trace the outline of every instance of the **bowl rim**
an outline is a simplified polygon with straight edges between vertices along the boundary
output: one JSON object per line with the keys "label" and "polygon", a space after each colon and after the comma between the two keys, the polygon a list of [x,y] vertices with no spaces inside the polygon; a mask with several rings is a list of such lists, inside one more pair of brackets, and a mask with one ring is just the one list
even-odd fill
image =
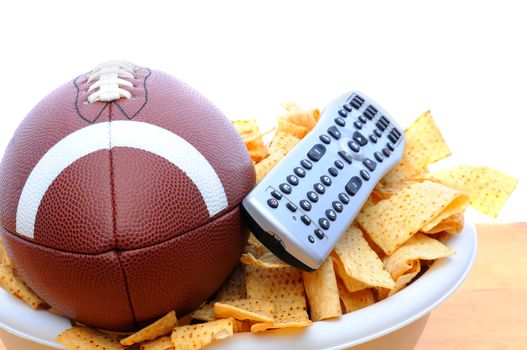
{"label": "bowl rim", "polygon": [[[393,332],[421,318],[447,299],[463,282],[473,266],[477,251],[477,232],[474,223],[466,221],[463,230],[460,234],[450,237],[446,245],[456,250],[456,254],[448,258],[438,260],[418,279],[410,286],[388,298],[362,309],[343,315],[337,320],[317,321],[309,328],[298,330],[275,330],[256,335],[252,334],[239,334],[210,346],[211,349],[243,349],[250,348],[256,350],[281,349],[289,349],[297,347],[319,349],[340,349],[359,345]],[[3,290],[0,290],[0,303],[4,306],[0,312],[0,327],[7,332],[30,341],[62,350],[64,348],[54,341],[54,337],[72,325],[68,318],[56,315],[46,311],[36,311]],[[28,319],[32,324],[47,325],[38,333],[36,328],[29,328]],[[50,336],[51,329],[55,333]],[[326,334],[325,338],[319,335]]]}

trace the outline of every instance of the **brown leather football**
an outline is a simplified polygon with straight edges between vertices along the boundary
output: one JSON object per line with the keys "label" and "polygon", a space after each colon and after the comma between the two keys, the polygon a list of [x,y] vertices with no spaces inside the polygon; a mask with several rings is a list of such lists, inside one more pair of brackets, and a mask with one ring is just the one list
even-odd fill
{"label": "brown leather football", "polygon": [[8,146],[0,166],[0,229],[2,238],[19,274],[30,287],[51,306],[71,318],[96,327],[113,330],[130,330],[143,326],[168,311],[175,310],[181,316],[195,309],[219,287],[238,261],[248,233],[240,217],[239,203],[255,184],[254,168],[242,140],[226,117],[203,96],[187,85],[166,74],[120,61],[112,61],[103,64],[57,89],[37,105],[22,122]]}

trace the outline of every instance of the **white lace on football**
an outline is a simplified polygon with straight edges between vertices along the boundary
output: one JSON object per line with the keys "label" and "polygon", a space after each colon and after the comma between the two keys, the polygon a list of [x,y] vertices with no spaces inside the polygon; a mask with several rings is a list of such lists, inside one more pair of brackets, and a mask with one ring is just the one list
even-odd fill
{"label": "white lace on football", "polygon": [[114,61],[108,61],[101,64],[92,70],[89,74],[88,83],[92,83],[87,91],[91,92],[88,98],[88,102],[91,103],[98,101],[102,101],[107,102],[120,99],[121,97],[128,98],[132,97],[131,93],[122,87],[133,87],[133,84],[129,81],[124,79],[134,79],[133,73],[136,66],[129,62],[121,60],[116,60]]}

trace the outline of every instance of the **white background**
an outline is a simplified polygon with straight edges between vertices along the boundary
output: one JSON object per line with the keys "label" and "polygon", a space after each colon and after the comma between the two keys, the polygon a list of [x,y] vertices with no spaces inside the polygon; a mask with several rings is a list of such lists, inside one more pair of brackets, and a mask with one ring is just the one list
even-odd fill
{"label": "white background", "polygon": [[[264,125],[270,125],[280,111],[279,102],[292,101],[307,107],[322,107],[331,99],[349,90],[358,89],[375,99],[403,125],[407,125],[424,111],[431,110],[454,155],[446,164],[490,165],[514,176],[521,181],[497,221],[527,221],[523,202],[527,196],[526,146],[527,54],[527,13],[520,1],[473,2],[451,1],[312,1],[195,1],[186,3],[143,1],[55,1],[2,1],[0,8],[0,149],[2,153],[17,125],[33,106],[51,90],[107,59],[120,58],[168,72],[192,85],[206,95],[231,118],[259,118]],[[475,221],[489,221],[485,217],[477,215]]]}

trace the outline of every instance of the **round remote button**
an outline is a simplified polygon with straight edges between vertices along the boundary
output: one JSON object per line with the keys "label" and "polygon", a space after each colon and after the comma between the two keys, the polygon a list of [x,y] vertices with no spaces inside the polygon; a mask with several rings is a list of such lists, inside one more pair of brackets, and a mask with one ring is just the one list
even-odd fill
{"label": "round remote button", "polygon": [[299,180],[296,176],[292,175],[289,175],[287,178],[287,180],[290,184],[295,186],[298,185],[299,181]]}
{"label": "round remote button", "polygon": [[356,121],[352,124],[358,129],[362,129],[362,123],[360,121]]}
{"label": "round remote button", "polygon": [[362,115],[357,118],[364,124],[367,122],[367,119]]}
{"label": "round remote button", "polygon": [[305,159],[304,158],[301,162],[302,167],[303,167],[308,170],[312,169],[312,164],[309,160]]}
{"label": "round remote button", "polygon": [[331,210],[333,209],[329,209],[325,211],[326,216],[329,220],[334,221],[336,220],[336,215],[335,211]]}
{"label": "round remote button", "polygon": [[387,148],[383,148],[383,150],[382,151],[385,157],[389,157],[391,153],[391,151]]}
{"label": "round remote button", "polygon": [[322,239],[325,237],[325,236],[322,230],[321,230],[317,228],[317,229],[314,230],[314,232],[317,237],[317,238]]}
{"label": "round remote button", "polygon": [[363,180],[367,181],[371,178],[370,177],[369,173],[365,170],[361,170],[360,173],[361,176]]}
{"label": "round remote button", "polygon": [[375,136],[380,137],[382,136],[382,132],[378,129],[376,129],[372,132],[374,132]]}
{"label": "round remote button", "polygon": [[348,195],[344,193],[340,193],[339,196],[339,200],[344,204],[348,204],[349,202],[349,197]]}
{"label": "round remote button", "polygon": [[312,207],[311,203],[307,200],[306,201],[305,199],[300,201],[300,206],[306,211],[310,211]]}
{"label": "round remote button", "polygon": [[343,107],[346,111],[350,112],[352,111],[352,107],[350,105],[346,104],[344,104]]}
{"label": "round remote button", "polygon": [[291,186],[290,186],[286,183],[282,183],[279,187],[282,192],[286,194],[290,194],[292,190]]}
{"label": "round remote button", "polygon": [[344,163],[342,161],[338,160],[337,159],[334,163],[335,166],[339,169],[343,169],[344,167]]}
{"label": "round remote button", "polygon": [[336,210],[335,211],[339,212],[339,213],[343,211],[343,204],[338,201],[333,201],[332,203],[332,207]]}
{"label": "round remote button", "polygon": [[277,208],[279,204],[278,200],[274,198],[269,198],[267,202],[270,207],[273,208]]}
{"label": "round remote button", "polygon": [[275,190],[271,192],[271,195],[278,200],[280,200],[282,198],[282,194],[279,192]]}
{"label": "round remote button", "polygon": [[377,143],[378,139],[376,136],[372,134],[372,135],[369,136],[370,141],[374,143]]}
{"label": "round remote button", "polygon": [[315,244],[315,240],[313,236],[309,235],[308,238],[309,242],[313,244],[314,242]]}
{"label": "round remote button", "polygon": [[296,167],[294,170],[295,174],[300,177],[305,177],[306,173],[306,172],[303,168],[299,167]]}
{"label": "round remote button", "polygon": [[346,110],[340,109],[338,113],[343,117],[347,117],[348,112]]}
{"label": "round remote button", "polygon": [[395,147],[393,143],[390,142],[386,144],[386,145],[390,151],[394,151],[395,149]]}
{"label": "round remote button", "polygon": [[347,143],[349,144],[348,145],[351,150],[355,152],[359,152],[360,150],[360,145],[355,141],[351,141]]}
{"label": "round remote button", "polygon": [[374,155],[375,159],[379,162],[382,162],[384,159],[383,155],[379,152],[375,152]]}
{"label": "round remote button", "polygon": [[287,208],[292,212],[296,212],[297,208],[296,205],[291,202],[288,202],[286,205]]}
{"label": "round remote button", "polygon": [[318,201],[318,197],[317,193],[313,192],[314,191],[309,191],[307,194],[308,199],[312,202],[314,202],[314,203]]}
{"label": "round remote button", "polygon": [[325,188],[321,183],[317,183],[313,186],[315,190],[315,191],[319,193],[320,194],[326,193],[325,192]]}
{"label": "round remote button", "polygon": [[345,120],[339,117],[338,118],[334,118],[336,119],[334,120],[336,124],[342,127],[344,127],[346,124]]}
{"label": "round remote button", "polygon": [[311,224],[311,220],[308,216],[304,215],[302,215],[301,218],[302,222],[306,225],[310,225]]}
{"label": "round remote button", "polygon": [[320,134],[319,138],[323,143],[328,144],[332,141],[331,140],[329,136],[325,134],[321,135]]}
{"label": "round remote button", "polygon": [[320,180],[324,185],[329,186],[330,186],[332,182],[330,178],[328,176],[324,175],[320,177]]}
{"label": "round remote button", "polygon": [[329,229],[330,225],[330,222],[325,218],[320,218],[319,221],[319,225],[322,229],[326,230]]}
{"label": "round remote button", "polygon": [[333,176],[334,177],[336,177],[338,174],[338,170],[336,168],[332,167],[331,166],[328,170],[329,174]]}

